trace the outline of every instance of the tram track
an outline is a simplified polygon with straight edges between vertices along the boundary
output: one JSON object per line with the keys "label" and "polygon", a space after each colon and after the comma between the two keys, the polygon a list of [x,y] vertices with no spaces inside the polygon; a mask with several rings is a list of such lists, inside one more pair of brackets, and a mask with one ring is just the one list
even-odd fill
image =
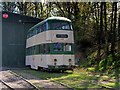
{"label": "tram track", "polygon": [[13,88],[8,85],[2,80],[0,80],[1,86],[2,86],[1,90],[14,90],[14,88]]}
{"label": "tram track", "polygon": [[0,82],[2,86],[2,90],[20,90],[18,89],[22,90],[20,89],[29,90],[38,90],[38,88],[33,85],[29,82],[27,81],[23,78],[18,75],[17,76],[14,72],[7,70],[9,71],[1,71],[0,74],[2,74],[2,76],[0,80]]}

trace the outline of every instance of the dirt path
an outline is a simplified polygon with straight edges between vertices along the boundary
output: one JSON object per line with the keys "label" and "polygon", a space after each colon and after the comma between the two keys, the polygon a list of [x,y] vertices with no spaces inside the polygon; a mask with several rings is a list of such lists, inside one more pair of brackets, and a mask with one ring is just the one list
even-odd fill
{"label": "dirt path", "polygon": [[23,77],[29,82],[33,84],[37,87],[44,90],[46,89],[47,90],[57,90],[59,87],[60,90],[64,90],[62,89],[67,90],[74,90],[69,88],[68,88],[60,84],[53,82],[52,82],[49,80],[45,80],[41,79],[29,74],[25,73],[20,73],[19,71],[15,71],[15,72]]}

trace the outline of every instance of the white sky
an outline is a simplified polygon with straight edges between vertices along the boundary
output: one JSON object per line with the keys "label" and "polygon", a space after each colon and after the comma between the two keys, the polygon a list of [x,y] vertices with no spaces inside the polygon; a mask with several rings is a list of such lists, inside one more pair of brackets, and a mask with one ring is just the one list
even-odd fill
{"label": "white sky", "polygon": [[16,2],[14,1],[23,2],[72,2],[70,1],[77,2],[101,2],[99,1],[104,2],[106,2],[104,1],[109,2],[116,2],[120,1],[120,0],[0,0],[0,2]]}

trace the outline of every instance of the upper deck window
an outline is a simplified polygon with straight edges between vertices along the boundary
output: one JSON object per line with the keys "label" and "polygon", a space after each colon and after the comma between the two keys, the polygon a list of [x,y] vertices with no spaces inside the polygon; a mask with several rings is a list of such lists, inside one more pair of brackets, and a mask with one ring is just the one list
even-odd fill
{"label": "upper deck window", "polygon": [[72,30],[72,27],[71,22],[60,20],[49,20],[48,23],[48,29],[51,30]]}
{"label": "upper deck window", "polygon": [[[29,38],[35,35],[48,30],[72,30],[72,26],[71,21],[64,19],[63,20],[57,19],[49,19],[47,20],[42,22],[38,24],[33,27],[28,31],[27,38]],[[68,35],[56,35],[57,38],[68,38]]]}

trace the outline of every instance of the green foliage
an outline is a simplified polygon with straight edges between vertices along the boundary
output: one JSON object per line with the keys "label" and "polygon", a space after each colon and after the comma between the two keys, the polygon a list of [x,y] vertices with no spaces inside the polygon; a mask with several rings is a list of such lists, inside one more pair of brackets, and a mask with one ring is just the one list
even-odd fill
{"label": "green foliage", "polygon": [[99,64],[99,69],[100,71],[109,70],[107,69],[111,70],[111,67],[113,63],[112,60],[111,55],[109,55],[107,59],[102,59]]}
{"label": "green foliage", "polygon": [[86,66],[91,67],[96,65],[96,61],[94,60],[96,60],[97,52],[96,51],[91,54],[89,54],[86,60]]}
{"label": "green foliage", "polygon": [[99,66],[99,70],[102,71],[104,70],[106,66],[105,65],[105,59],[104,59],[100,61]]}
{"label": "green foliage", "polygon": [[95,71],[95,68],[93,67],[89,67],[91,68],[87,68],[88,71],[93,72]]}
{"label": "green foliage", "polygon": [[[114,72],[113,72],[115,68],[119,68],[119,73],[120,71],[120,54],[118,53],[116,53],[115,56],[115,60],[112,59],[112,55],[110,54],[106,59],[104,58],[99,62],[98,69],[97,71],[102,72],[107,72],[109,74],[114,75]],[[85,59],[81,66],[82,67],[86,68],[91,67],[96,67],[96,64],[97,66],[95,59],[96,61],[97,51],[94,52],[87,57],[87,59]],[[93,72],[94,71],[96,70],[94,69],[90,70],[92,69],[89,70]]]}
{"label": "green foliage", "polygon": [[115,56],[115,60],[112,59],[112,55],[110,54],[107,59],[102,59],[99,64],[99,71],[107,71],[109,73],[114,74],[114,72],[113,72],[115,68],[119,68],[120,71],[120,59],[119,61],[120,57],[120,54],[116,53]]}

